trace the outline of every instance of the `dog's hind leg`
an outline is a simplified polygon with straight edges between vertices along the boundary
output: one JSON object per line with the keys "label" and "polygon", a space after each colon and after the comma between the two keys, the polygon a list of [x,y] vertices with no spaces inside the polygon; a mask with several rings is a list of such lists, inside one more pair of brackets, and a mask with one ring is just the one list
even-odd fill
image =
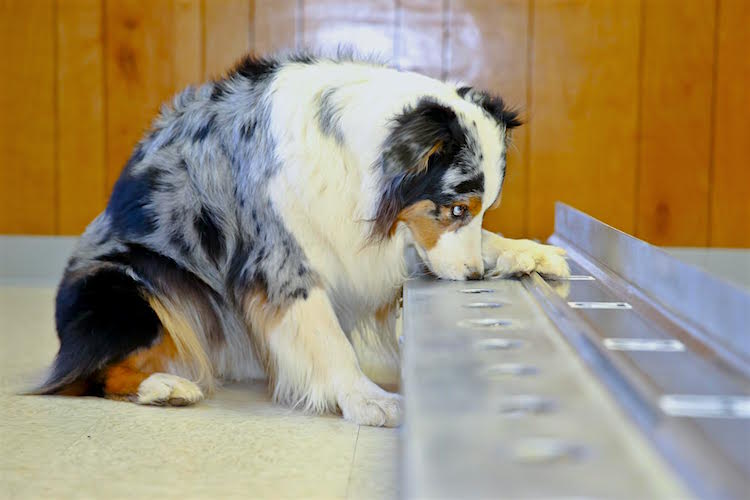
{"label": "dog's hind leg", "polygon": [[46,382],[32,393],[40,394],[95,395],[147,404],[188,404],[203,399],[203,394],[196,384],[175,375],[179,373],[201,382],[210,389],[212,378],[200,338],[211,311],[201,301],[201,295],[179,285],[174,272],[165,274],[172,279],[162,278],[159,283],[164,292],[158,295],[146,288],[143,281],[121,266],[98,263],[83,272],[67,273],[58,291],[56,317],[60,348]]}
{"label": "dog's hind leg", "polygon": [[265,337],[269,356],[268,368],[275,399],[281,402],[313,411],[322,412],[339,408],[345,418],[359,424],[378,426],[395,426],[400,423],[402,408],[401,396],[383,390],[364,375],[359,367],[355,353],[340,325],[326,292],[318,288],[310,291],[306,298],[300,298],[281,313],[274,325],[270,325]]}
{"label": "dog's hind leg", "polygon": [[101,382],[104,396],[111,399],[125,399],[139,404],[183,406],[195,403],[203,399],[204,395],[198,385],[186,379],[170,373],[165,373],[176,360],[178,352],[170,335],[162,334],[161,338],[151,347],[137,351],[119,363],[109,366],[102,371]]}

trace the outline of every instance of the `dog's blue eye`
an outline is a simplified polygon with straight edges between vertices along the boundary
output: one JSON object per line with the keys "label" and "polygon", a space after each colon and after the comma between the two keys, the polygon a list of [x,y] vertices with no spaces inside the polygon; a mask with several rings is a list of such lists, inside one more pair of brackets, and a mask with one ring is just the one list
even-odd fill
{"label": "dog's blue eye", "polygon": [[465,215],[466,211],[466,207],[462,205],[454,205],[452,209],[452,213],[453,217],[458,218],[462,217]]}

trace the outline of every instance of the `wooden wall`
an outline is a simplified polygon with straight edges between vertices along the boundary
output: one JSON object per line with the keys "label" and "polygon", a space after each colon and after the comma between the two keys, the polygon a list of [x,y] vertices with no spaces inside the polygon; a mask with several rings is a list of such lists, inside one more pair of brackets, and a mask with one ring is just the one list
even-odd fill
{"label": "wooden wall", "polygon": [[510,236],[546,237],[552,230],[554,200],[562,200],[655,244],[710,246],[750,246],[750,4],[747,0],[321,0],[0,0],[0,40],[5,54],[0,63],[0,233],[77,234],[103,207],[110,189],[133,146],[162,103],[183,86],[217,76],[245,51],[265,52],[292,47],[334,48],[341,43],[380,53],[399,66],[442,78],[458,79],[497,91],[522,109],[528,123],[515,134],[502,206],[486,223]]}

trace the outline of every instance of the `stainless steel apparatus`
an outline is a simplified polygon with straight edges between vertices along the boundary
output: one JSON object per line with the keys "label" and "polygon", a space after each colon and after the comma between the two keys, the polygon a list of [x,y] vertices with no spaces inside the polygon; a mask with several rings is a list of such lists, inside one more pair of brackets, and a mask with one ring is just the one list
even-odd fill
{"label": "stainless steel apparatus", "polygon": [[572,276],[563,281],[546,281],[536,274],[516,280],[452,282],[420,278],[409,281],[404,292],[403,386],[406,399],[402,476],[403,494],[409,498],[567,497],[654,498],[694,496],[708,498],[750,498],[750,291],[680,261],[661,250],[614,229],[566,205],[556,205],[555,233],[549,241],[568,249]]}

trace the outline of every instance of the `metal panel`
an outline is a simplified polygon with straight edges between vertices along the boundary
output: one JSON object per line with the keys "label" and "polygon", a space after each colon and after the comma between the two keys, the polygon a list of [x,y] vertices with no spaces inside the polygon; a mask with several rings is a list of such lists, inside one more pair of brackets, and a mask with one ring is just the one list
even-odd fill
{"label": "metal panel", "polygon": [[[683,496],[678,475],[697,497],[744,498],[750,489],[750,368],[744,348],[750,335],[740,307],[750,299],[740,290],[568,207],[558,206],[559,232],[551,240],[568,248],[573,275],[590,278],[546,282],[536,273],[519,281],[501,280],[468,284],[421,279],[409,282],[405,288],[404,315],[404,385],[407,407],[404,453],[404,483],[406,497],[506,497],[595,496],[620,498]],[[654,455],[654,450],[670,464],[666,469]],[[671,284],[653,282],[659,279],[674,280]],[[679,300],[693,300],[689,309]],[[605,386],[613,400],[600,390]],[[717,304],[722,297],[731,303]]]}
{"label": "metal panel", "polygon": [[[473,285],[420,279],[407,283],[404,300],[404,390],[408,404],[404,436],[404,491],[407,498],[572,497],[611,497],[634,498],[684,496],[684,492],[604,394],[517,280],[500,280]],[[504,304],[498,308],[466,308],[478,299]]]}
{"label": "metal panel", "polygon": [[670,256],[667,252],[626,234],[562,203],[556,203],[555,234],[550,241],[566,246],[572,246],[604,265],[623,279],[641,290],[653,301],[657,302],[699,328],[708,341],[719,344],[736,356],[744,358],[738,363],[750,367],[750,294],[741,288]]}

